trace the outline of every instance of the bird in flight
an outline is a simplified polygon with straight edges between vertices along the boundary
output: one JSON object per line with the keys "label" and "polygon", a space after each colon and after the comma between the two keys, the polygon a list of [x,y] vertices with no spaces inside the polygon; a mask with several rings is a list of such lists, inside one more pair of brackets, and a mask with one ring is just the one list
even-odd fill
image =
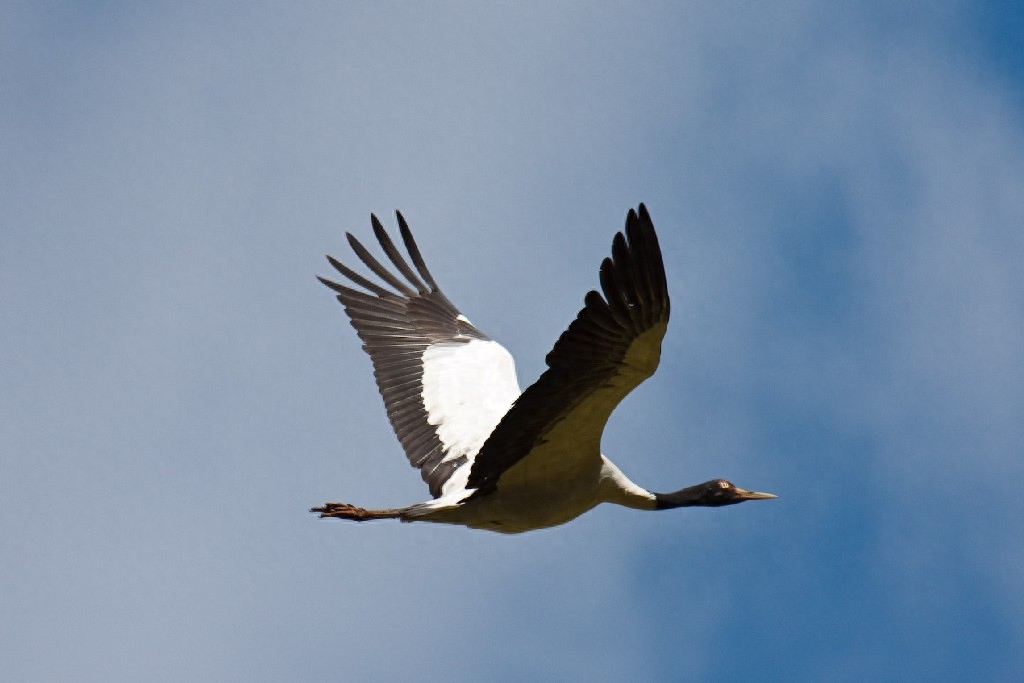
{"label": "bird in flight", "polygon": [[564,524],[603,502],[636,509],[657,510],[695,506],[716,507],[776,496],[740,488],[721,478],[667,493],[654,493],[633,483],[600,450],[601,436],[610,414],[626,395],[656,371],[671,309],[663,262],[653,223],[644,204],[628,213],[624,232],[615,234],[610,255],[600,266],[601,293],[593,290],[586,294],[583,307],[546,357],[548,369],[525,392],[520,390],[512,357],[504,347],[473,325],[445,296],[430,273],[402,214],[395,212],[402,239],[414,271],[377,218],[371,214],[373,233],[394,269],[383,266],[353,235],[345,235],[357,258],[384,283],[373,282],[328,255],[327,260],[349,283],[317,278],[337,294],[373,363],[375,377],[393,428],[407,456],[428,486],[432,500],[398,508],[368,509],[334,501],[310,509],[323,517],[360,521],[389,518],[460,525],[506,533],[516,533]]}

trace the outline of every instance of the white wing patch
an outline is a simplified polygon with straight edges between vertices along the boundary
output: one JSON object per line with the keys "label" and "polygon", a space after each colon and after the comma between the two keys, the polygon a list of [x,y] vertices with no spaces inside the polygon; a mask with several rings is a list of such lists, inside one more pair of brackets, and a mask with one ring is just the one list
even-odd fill
{"label": "white wing patch", "polygon": [[474,339],[468,342],[440,343],[430,345],[423,354],[422,398],[429,424],[434,426],[446,453],[445,461],[464,456],[471,462],[461,469],[468,470],[473,458],[501,419],[508,411],[521,392],[516,376],[514,360],[507,350],[497,342]]}

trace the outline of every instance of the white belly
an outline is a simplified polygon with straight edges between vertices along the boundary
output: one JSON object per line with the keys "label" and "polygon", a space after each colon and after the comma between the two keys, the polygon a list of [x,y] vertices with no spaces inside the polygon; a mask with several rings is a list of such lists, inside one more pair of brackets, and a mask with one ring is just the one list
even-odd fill
{"label": "white belly", "polygon": [[605,500],[601,485],[603,460],[598,452],[587,458],[578,452],[569,455],[564,450],[560,453],[544,453],[545,447],[554,448],[550,443],[537,448],[529,459],[525,459],[502,475],[495,491],[475,498],[471,497],[462,504],[440,507],[416,518],[417,520],[459,524],[506,533],[515,533],[558,525],[572,520]]}

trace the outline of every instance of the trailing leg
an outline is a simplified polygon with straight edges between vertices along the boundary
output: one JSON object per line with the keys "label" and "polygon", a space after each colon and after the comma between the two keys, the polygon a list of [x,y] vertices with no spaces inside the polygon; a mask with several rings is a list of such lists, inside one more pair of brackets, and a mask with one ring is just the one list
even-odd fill
{"label": "trailing leg", "polygon": [[310,512],[319,513],[320,518],[336,518],[357,521],[363,521],[375,519],[400,518],[401,509],[391,509],[369,510],[346,503],[328,502],[322,506],[310,508]]}

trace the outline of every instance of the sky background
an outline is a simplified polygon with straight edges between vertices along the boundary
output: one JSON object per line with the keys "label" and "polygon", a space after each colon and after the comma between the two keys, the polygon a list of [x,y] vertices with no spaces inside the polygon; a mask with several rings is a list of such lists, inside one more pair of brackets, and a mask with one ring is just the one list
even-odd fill
{"label": "sky background", "polygon": [[[1024,680],[1024,17],[1015,2],[714,2],[677,3],[151,3],[5,2],[0,9],[0,660],[5,681],[711,680]],[[613,414],[602,447],[636,483],[662,491],[720,476],[780,496],[772,502],[654,514],[604,506],[561,528],[510,537],[454,527],[320,521],[305,510],[328,499],[380,507],[418,502],[429,495],[393,437],[361,346],[330,293],[316,282],[326,251],[351,262],[343,231],[368,237],[371,210],[393,228],[395,207],[406,215],[436,279],[465,314],[514,353],[524,387],[542,372],[544,354],[575,314],[629,208],[646,201],[660,233],[674,306],[660,371]]]}

